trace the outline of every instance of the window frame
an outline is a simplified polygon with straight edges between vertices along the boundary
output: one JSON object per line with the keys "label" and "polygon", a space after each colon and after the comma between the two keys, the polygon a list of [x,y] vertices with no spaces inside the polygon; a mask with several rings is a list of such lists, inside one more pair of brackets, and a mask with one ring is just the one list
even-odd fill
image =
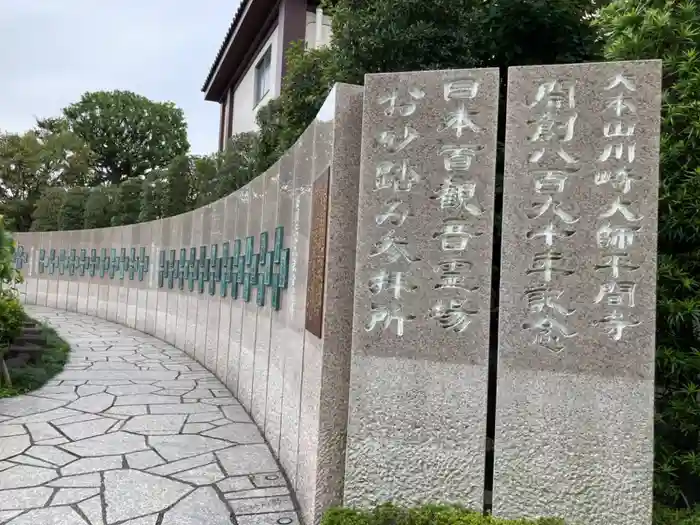
{"label": "window frame", "polygon": [[255,65],[254,98],[254,107],[260,103],[271,90],[271,54],[272,46],[269,45]]}

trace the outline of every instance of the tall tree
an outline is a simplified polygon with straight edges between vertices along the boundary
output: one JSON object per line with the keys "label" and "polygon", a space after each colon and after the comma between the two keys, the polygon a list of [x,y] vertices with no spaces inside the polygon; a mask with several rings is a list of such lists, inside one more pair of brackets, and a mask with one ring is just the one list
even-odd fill
{"label": "tall tree", "polygon": [[156,102],[132,92],[118,91],[86,92],[79,101],[64,108],[62,117],[39,121],[39,128],[51,131],[70,130],[82,139],[95,154],[95,176],[91,184],[95,185],[107,182],[115,184],[130,178],[144,175],[152,170],[165,167],[172,159],[187,152],[189,148],[184,113],[171,102]]}
{"label": "tall tree", "polygon": [[142,193],[144,185],[144,181],[139,178],[132,178],[122,182],[118,185],[115,192],[114,213],[111,219],[111,225],[114,226],[136,224],[139,220],[139,214],[141,210]]}
{"label": "tall tree", "polygon": [[147,176],[143,183],[143,190],[141,194],[139,218],[138,222],[145,222],[160,219],[162,215],[160,204],[159,196],[162,192],[162,171],[154,171]]}
{"label": "tall tree", "polygon": [[89,194],[89,188],[83,187],[75,187],[69,189],[66,193],[59,214],[59,218],[58,225],[60,230],[80,230],[84,228],[84,215],[87,198]]}
{"label": "tall tree", "polygon": [[196,193],[197,184],[196,179],[198,175],[195,170],[194,158],[187,155],[181,155],[175,159],[167,168],[163,174],[163,178],[158,186],[159,194],[159,206],[163,217],[173,216],[190,210],[195,207]]}
{"label": "tall tree", "polygon": [[659,217],[659,258],[657,316],[655,462],[655,495],[659,502],[681,507],[700,505],[700,209],[700,100],[700,7],[693,1],[657,0],[614,0],[596,16],[596,22],[606,40],[605,57],[612,60],[663,58],[663,80]]}
{"label": "tall tree", "polygon": [[48,187],[71,187],[82,184],[90,178],[92,155],[89,149],[76,135],[64,130],[48,133],[34,130],[21,134],[0,134],[0,210],[5,216],[8,226],[17,231],[27,231],[30,227],[33,210],[44,189]]}
{"label": "tall tree", "polygon": [[41,193],[41,195],[37,202],[32,215],[31,231],[45,232],[52,231],[56,231],[61,229],[60,220],[61,212],[66,200],[66,190],[59,187],[45,187]]}
{"label": "tall tree", "polygon": [[115,186],[99,186],[90,189],[85,205],[84,220],[84,226],[86,229],[97,228],[102,228],[111,226],[111,218],[115,215],[114,210],[117,198],[116,194],[119,189]]}

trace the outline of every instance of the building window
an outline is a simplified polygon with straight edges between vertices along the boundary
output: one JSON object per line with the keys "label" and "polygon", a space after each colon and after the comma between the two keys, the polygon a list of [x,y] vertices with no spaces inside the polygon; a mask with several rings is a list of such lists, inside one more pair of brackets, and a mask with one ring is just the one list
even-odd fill
{"label": "building window", "polygon": [[256,66],[255,73],[255,97],[254,104],[257,105],[270,90],[271,76],[271,47],[268,48]]}

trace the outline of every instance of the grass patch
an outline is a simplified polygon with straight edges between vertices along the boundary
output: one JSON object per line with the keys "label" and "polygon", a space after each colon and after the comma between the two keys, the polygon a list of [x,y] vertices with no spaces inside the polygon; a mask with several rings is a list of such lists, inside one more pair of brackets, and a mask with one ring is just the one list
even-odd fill
{"label": "grass patch", "polygon": [[9,369],[12,382],[12,388],[0,384],[0,399],[20,395],[38,389],[57,374],[62,371],[69,358],[70,346],[50,327],[31,318],[41,329],[42,333],[46,339],[46,350],[42,355],[40,361],[18,368]]}
{"label": "grass patch", "polygon": [[654,525],[700,525],[700,506],[694,509],[684,509],[680,510],[676,509],[670,509],[658,506],[654,510]]}
{"label": "grass patch", "polygon": [[407,508],[385,504],[370,510],[360,510],[344,508],[331,509],[323,517],[321,525],[564,525],[564,521],[553,518],[543,518],[530,520],[524,519],[511,520],[493,517],[458,506],[450,505],[428,505],[417,507]]}

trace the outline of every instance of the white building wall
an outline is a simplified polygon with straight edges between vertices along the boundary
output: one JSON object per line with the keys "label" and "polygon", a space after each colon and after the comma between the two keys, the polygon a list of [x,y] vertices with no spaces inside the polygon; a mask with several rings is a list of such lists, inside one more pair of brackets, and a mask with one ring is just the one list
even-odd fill
{"label": "white building wall", "polygon": [[[278,44],[279,34],[279,28],[277,26],[250,65],[236,89],[234,94],[233,113],[233,124],[232,128],[233,134],[254,131],[258,130],[255,119],[259,108],[263,106],[272,98],[276,98],[279,94],[281,82],[278,71],[280,70],[280,48]],[[256,66],[269,47],[271,50],[270,89],[267,94],[258,104],[254,104],[255,96],[255,74]]]}

